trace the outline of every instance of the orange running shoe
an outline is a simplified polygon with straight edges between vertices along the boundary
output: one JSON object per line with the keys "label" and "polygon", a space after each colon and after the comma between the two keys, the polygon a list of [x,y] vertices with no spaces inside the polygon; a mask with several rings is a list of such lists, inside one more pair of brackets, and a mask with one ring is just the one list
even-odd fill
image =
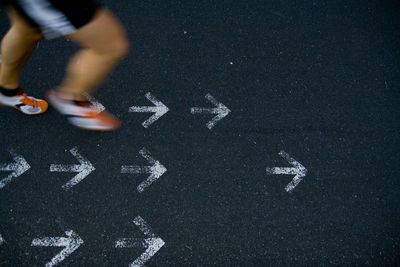
{"label": "orange running shoe", "polygon": [[115,117],[111,114],[106,111],[99,112],[93,105],[82,106],[73,101],[60,98],[55,90],[52,90],[48,93],[47,97],[49,101],[56,110],[67,117],[68,121],[73,125],[82,129],[88,130],[99,131],[110,131],[118,129],[121,125],[121,122]]}
{"label": "orange running shoe", "polygon": [[7,96],[3,94],[0,91],[0,105],[8,106],[11,107],[15,108],[19,110],[23,113],[29,115],[36,115],[44,113],[47,109],[48,108],[48,104],[45,100],[39,99],[29,96],[21,89],[20,88],[16,96]]}

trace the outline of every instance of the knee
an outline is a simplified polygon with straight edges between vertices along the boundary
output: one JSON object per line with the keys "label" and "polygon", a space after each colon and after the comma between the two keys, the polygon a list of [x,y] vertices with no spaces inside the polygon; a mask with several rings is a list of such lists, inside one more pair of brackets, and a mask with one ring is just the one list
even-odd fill
{"label": "knee", "polygon": [[104,53],[106,54],[113,60],[117,61],[121,60],[125,57],[126,57],[129,52],[130,48],[129,42],[127,38],[123,36],[119,38],[115,39],[111,42],[110,43],[108,48],[106,52]]}
{"label": "knee", "polygon": [[123,58],[128,55],[128,54],[130,50],[130,45],[128,40],[126,37],[122,37],[121,39],[116,42],[115,46],[116,52],[117,50],[117,55],[119,58]]}

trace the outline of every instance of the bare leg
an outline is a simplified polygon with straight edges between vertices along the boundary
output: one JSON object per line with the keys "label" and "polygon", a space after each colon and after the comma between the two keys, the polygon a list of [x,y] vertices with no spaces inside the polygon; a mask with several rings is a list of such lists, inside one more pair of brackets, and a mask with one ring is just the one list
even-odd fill
{"label": "bare leg", "polygon": [[13,89],[19,86],[20,75],[24,65],[30,56],[38,41],[42,39],[42,35],[38,29],[36,29],[25,22],[12,8],[8,13],[11,21],[11,27],[3,39],[1,45],[2,62],[0,70],[0,86],[6,89]]}
{"label": "bare leg", "polygon": [[123,28],[119,22],[108,10],[102,9],[98,13],[92,22],[73,33],[68,36],[71,40],[79,44],[82,48],[70,61],[67,70],[66,75],[58,90],[60,97],[67,99],[80,100],[84,100],[83,93],[89,93],[103,82],[116,65],[128,52],[128,42]]}

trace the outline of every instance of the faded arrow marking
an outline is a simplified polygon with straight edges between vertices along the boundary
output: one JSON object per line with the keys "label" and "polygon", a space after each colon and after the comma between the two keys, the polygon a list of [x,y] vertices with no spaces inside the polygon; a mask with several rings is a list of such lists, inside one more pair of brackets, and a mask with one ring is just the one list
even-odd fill
{"label": "faded arrow marking", "polygon": [[13,157],[15,163],[5,164],[0,164],[0,171],[11,171],[13,172],[6,177],[1,180],[0,181],[0,189],[1,189],[18,177],[24,173],[31,168],[30,166],[23,157],[17,154],[13,151],[11,149],[10,153]]}
{"label": "faded arrow marking", "polygon": [[163,175],[167,170],[161,163],[153,158],[150,153],[146,148],[142,148],[139,152],[152,166],[122,166],[121,169],[121,173],[128,173],[137,174],[148,173],[151,175],[137,187],[137,189],[140,193],[142,192],[149,186]]}
{"label": "faded arrow marking", "polygon": [[5,241],[1,234],[0,235],[0,246],[5,243]]}
{"label": "faded arrow marking", "polygon": [[143,107],[133,106],[129,108],[129,112],[142,112],[140,113],[147,112],[151,112],[155,113],[148,119],[144,122],[142,123],[143,127],[147,128],[161,117],[166,114],[169,110],[169,108],[156,98],[149,92],[145,95],[147,97],[146,98],[152,102],[155,106],[147,106]]}
{"label": "faded arrow marking", "polygon": [[139,227],[139,229],[143,232],[146,237],[145,239],[135,238],[124,238],[118,239],[115,243],[115,248],[125,248],[142,247],[146,248],[145,252],[144,252],[133,262],[128,266],[133,267],[141,267],[156,254],[165,243],[161,238],[155,236],[150,227],[139,215],[134,220],[135,225]]}
{"label": "faded arrow marking", "polygon": [[284,151],[280,151],[279,154],[281,156],[289,162],[293,167],[282,167],[266,168],[267,175],[295,175],[295,176],[292,180],[284,189],[288,192],[292,192],[297,185],[302,181],[303,177],[305,177],[307,173],[308,172],[306,168],[297,161],[290,157],[291,156]]}
{"label": "faded arrow marking", "polygon": [[205,97],[206,99],[216,106],[216,108],[201,108],[195,107],[191,108],[191,113],[194,114],[218,114],[213,119],[206,124],[207,127],[211,130],[216,124],[218,122],[225,117],[231,112],[226,106],[219,102],[212,96],[208,93]]}
{"label": "faded arrow marking", "polygon": [[40,239],[37,238],[32,241],[31,246],[35,246],[56,247],[66,247],[58,254],[52,258],[50,262],[46,263],[45,267],[51,267],[61,262],[72,253],[79,248],[80,245],[84,243],[82,239],[74,231],[70,230],[65,232],[67,237],[47,237]]}
{"label": "faded arrow marking", "polygon": [[50,167],[50,172],[77,172],[79,173],[75,176],[68,182],[61,187],[68,191],[70,189],[88,176],[91,172],[95,170],[95,169],[91,163],[79,154],[77,149],[76,147],[72,149],[71,148],[70,152],[80,163],[80,165],[70,165],[52,164]]}

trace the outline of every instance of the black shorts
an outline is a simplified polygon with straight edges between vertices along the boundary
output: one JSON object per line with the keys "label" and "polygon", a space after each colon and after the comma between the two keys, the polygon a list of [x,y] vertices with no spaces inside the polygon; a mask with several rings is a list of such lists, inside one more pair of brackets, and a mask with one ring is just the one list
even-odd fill
{"label": "black shorts", "polygon": [[8,5],[12,7],[24,17],[28,23],[35,27],[39,28],[47,39],[57,38],[58,37],[67,35],[74,32],[78,29],[87,24],[93,19],[97,11],[100,9],[101,5],[93,0],[2,0]]}

